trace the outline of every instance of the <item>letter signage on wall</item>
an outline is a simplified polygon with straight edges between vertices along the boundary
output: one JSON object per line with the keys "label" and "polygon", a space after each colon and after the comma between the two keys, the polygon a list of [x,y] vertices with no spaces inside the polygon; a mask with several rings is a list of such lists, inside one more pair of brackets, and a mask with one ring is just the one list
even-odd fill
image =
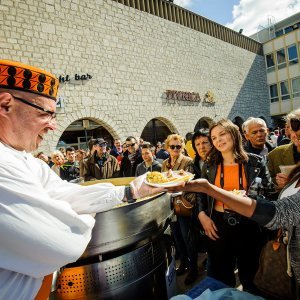
{"label": "letter signage on wall", "polygon": [[87,73],[88,74],[77,74],[77,73],[72,77],[72,79],[70,75],[63,75],[65,76],[60,75],[58,79],[59,79],[59,83],[63,84],[64,83],[74,83],[74,81],[87,81],[91,79],[92,79],[92,77],[91,75]]}
{"label": "letter signage on wall", "polygon": [[201,100],[199,93],[192,92],[188,92],[172,90],[166,90],[166,99],[169,100],[174,100],[187,101],[200,102]]}

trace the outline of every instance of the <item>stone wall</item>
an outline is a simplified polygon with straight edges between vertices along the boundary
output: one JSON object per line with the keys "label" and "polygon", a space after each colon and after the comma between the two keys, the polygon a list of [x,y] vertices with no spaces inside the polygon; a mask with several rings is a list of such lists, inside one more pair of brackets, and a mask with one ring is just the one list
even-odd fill
{"label": "stone wall", "polygon": [[[58,128],[43,142],[41,149],[49,152],[54,149],[62,133],[73,121],[83,118],[90,118],[103,125],[114,137],[124,139],[129,135],[140,136],[146,124],[153,118],[161,119],[171,130],[183,135],[188,131],[192,131],[201,117],[209,117],[213,119],[239,117],[244,120],[250,116],[261,116],[270,121],[269,105],[264,61],[263,57],[202,33],[110,0],[100,0],[96,1],[80,0],[65,1],[61,0],[21,1],[1,0],[0,5],[0,46],[3,59],[19,60],[48,70],[58,76],[91,74],[92,78],[88,80],[79,80],[61,84],[60,95],[64,102],[64,108],[58,109]],[[209,89],[214,92],[216,100],[215,105],[207,105],[202,102],[177,101],[169,102],[165,99],[165,90],[173,90],[199,93],[202,99]]]}

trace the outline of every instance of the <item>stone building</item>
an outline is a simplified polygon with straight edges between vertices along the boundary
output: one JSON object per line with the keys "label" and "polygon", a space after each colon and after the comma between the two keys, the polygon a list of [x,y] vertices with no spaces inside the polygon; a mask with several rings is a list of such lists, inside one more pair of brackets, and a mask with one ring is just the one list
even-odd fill
{"label": "stone building", "polygon": [[141,136],[152,142],[163,139],[170,131],[184,135],[213,119],[229,118],[239,124],[250,116],[263,117],[269,124],[270,118],[270,110],[262,44],[164,0],[124,0],[120,1],[106,0],[75,0],[65,1],[61,0],[21,1],[3,0],[0,4],[0,38],[1,58],[22,61],[48,70],[60,77],[61,81],[57,131],[48,134],[40,149],[49,153],[55,148],[60,140],[81,147],[87,137],[102,135],[111,142],[115,137],[124,140],[128,135]]}

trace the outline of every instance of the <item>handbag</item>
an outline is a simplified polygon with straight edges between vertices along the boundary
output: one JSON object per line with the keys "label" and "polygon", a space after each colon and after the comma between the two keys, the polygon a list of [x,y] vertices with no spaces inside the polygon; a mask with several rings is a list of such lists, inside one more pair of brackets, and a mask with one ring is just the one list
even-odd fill
{"label": "handbag", "polygon": [[[257,287],[266,297],[268,296],[276,299],[293,300],[297,298],[295,285],[292,277],[289,276],[287,271],[290,264],[287,256],[288,252],[287,245],[283,241],[283,233],[282,229],[279,229],[276,238],[267,242],[263,248],[261,252],[259,263],[259,267],[254,279],[254,283]],[[291,271],[290,274],[292,276]]]}
{"label": "handbag", "polygon": [[193,208],[194,206],[189,202],[181,196],[176,196],[172,198],[172,206],[174,210],[174,214],[178,216],[182,216],[189,217],[192,215]]}

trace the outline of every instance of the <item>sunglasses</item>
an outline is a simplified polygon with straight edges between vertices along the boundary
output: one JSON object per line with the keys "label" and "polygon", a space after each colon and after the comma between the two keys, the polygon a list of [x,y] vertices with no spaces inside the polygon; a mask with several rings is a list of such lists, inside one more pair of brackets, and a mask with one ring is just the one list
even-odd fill
{"label": "sunglasses", "polygon": [[300,120],[295,118],[292,118],[290,121],[291,129],[295,132],[299,130],[300,128]]}
{"label": "sunglasses", "polygon": [[135,146],[136,143],[131,143],[133,144],[126,144],[126,147],[131,147]]}
{"label": "sunglasses", "polygon": [[180,145],[170,145],[170,147],[169,145],[170,149],[174,150],[176,148],[178,150],[182,148],[182,146]]}

